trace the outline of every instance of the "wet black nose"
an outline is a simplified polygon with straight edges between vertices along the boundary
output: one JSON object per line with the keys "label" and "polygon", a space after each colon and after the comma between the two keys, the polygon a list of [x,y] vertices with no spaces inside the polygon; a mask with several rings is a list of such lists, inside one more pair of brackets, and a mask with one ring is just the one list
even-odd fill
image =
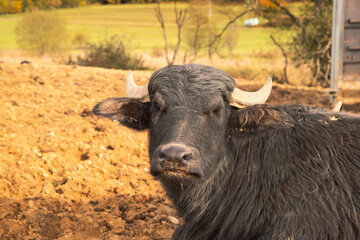
{"label": "wet black nose", "polygon": [[176,162],[181,163],[186,165],[188,161],[192,160],[194,157],[194,153],[189,149],[184,146],[173,145],[169,145],[164,147],[160,150],[159,157],[162,159],[171,162]]}

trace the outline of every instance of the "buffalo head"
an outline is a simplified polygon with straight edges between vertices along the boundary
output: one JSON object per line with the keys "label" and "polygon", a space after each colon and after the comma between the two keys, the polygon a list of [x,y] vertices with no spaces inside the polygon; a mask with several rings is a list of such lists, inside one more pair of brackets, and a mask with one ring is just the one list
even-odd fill
{"label": "buffalo head", "polygon": [[136,130],[142,130],[149,129],[149,152],[152,175],[159,177],[167,188],[182,189],[193,186],[198,182],[206,181],[214,173],[223,157],[228,154],[228,146],[227,136],[229,129],[231,119],[235,118],[236,112],[239,108],[251,105],[265,103],[271,91],[271,79],[268,79],[263,88],[254,93],[249,93],[236,88],[234,79],[222,70],[207,66],[191,64],[180,66],[169,66],[156,71],[151,77],[148,85],[140,87],[135,85],[131,71],[127,77],[126,90],[128,98],[110,98],[96,105],[93,111],[95,114],[104,116]]}

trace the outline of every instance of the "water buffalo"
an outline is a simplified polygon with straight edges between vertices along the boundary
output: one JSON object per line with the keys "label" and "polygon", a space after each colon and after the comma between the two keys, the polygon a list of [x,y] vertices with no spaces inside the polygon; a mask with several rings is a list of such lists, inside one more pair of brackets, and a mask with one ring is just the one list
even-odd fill
{"label": "water buffalo", "polygon": [[184,222],[173,234],[173,239],[226,239],[293,239],[297,240],[322,239],[360,239],[360,119],[358,115],[335,112],[318,108],[298,105],[272,106],[263,104],[268,98],[271,88],[271,78],[258,92],[250,93],[236,88],[233,78],[222,70],[207,66],[191,64],[180,66],[168,66],[153,73],[147,86],[136,86],[130,73],[126,82],[128,98],[110,98],[96,105],[93,112],[117,121],[126,126],[138,130],[149,129],[149,140],[150,172],[160,180]]}

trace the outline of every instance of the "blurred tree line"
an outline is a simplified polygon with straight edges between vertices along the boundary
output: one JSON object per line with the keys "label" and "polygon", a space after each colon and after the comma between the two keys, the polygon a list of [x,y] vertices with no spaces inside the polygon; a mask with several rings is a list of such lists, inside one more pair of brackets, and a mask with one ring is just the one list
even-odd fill
{"label": "blurred tree line", "polygon": [[35,9],[42,10],[49,10],[59,8],[71,8],[84,6],[94,4],[118,4],[136,2],[153,2],[153,0],[0,0],[0,14],[11,14],[16,13],[27,12],[31,11]]}
{"label": "blurred tree line", "polygon": [[[60,8],[71,8],[89,5],[94,4],[113,4],[136,3],[153,3],[157,0],[0,0],[0,14],[11,14],[15,13],[28,12],[34,9],[42,10],[46,10]],[[215,2],[229,2],[235,3],[248,2],[241,0],[212,0]],[[272,5],[271,1],[267,0],[260,0],[264,6],[271,6]],[[285,2],[304,2],[304,0],[289,0]],[[171,2],[171,0],[162,0],[162,2]],[[182,2],[190,2],[190,0],[182,0]],[[203,1],[207,3],[207,0]]]}
{"label": "blurred tree line", "polygon": [[155,1],[153,0],[0,0],[0,14],[9,14],[25,12],[29,12],[35,9],[42,10],[49,10],[59,8],[71,8],[84,6],[94,4],[112,4],[135,3],[140,3],[138,2],[146,3],[150,3]]}

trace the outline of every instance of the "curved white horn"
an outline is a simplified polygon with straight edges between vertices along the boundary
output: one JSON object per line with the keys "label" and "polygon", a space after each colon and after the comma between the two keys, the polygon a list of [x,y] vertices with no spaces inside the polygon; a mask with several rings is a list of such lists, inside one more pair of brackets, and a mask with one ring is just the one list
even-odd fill
{"label": "curved white horn", "polygon": [[128,97],[140,100],[142,102],[149,102],[149,96],[148,89],[148,85],[142,86],[137,86],[134,81],[132,71],[131,71],[127,74],[126,83],[126,93]]}
{"label": "curved white horn", "polygon": [[263,87],[259,90],[255,92],[248,92],[241,90],[237,88],[234,88],[232,95],[232,100],[233,102],[229,105],[235,106],[244,105],[248,106],[250,105],[261,104],[265,103],[268,98],[270,95],[272,87],[272,81],[271,77],[268,77]]}

